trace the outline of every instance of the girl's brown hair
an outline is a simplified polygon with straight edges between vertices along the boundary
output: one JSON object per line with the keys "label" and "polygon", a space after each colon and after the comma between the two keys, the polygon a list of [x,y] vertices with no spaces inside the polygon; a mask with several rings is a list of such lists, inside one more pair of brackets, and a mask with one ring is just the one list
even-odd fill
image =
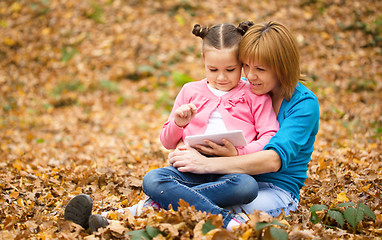
{"label": "girl's brown hair", "polygon": [[196,36],[203,38],[202,51],[204,51],[205,46],[213,47],[219,50],[221,49],[237,47],[238,49],[242,37],[249,28],[254,23],[250,22],[242,22],[237,28],[232,24],[226,23],[213,25],[211,28],[206,27],[202,27],[198,24],[195,24],[192,33]]}
{"label": "girl's brown hair", "polygon": [[264,24],[257,24],[253,26],[246,32],[242,38],[239,49],[239,61],[252,63],[253,62],[258,61],[269,67],[275,72],[277,77],[281,84],[281,94],[288,102],[290,99],[300,78],[300,59],[296,41],[292,35],[286,27],[280,23],[271,21]]}

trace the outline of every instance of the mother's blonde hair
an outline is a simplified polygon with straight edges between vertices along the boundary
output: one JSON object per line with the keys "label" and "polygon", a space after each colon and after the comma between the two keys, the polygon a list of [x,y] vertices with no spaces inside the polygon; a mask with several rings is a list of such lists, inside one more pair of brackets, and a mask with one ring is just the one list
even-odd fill
{"label": "mother's blonde hair", "polygon": [[249,29],[244,35],[240,43],[239,52],[239,61],[252,63],[258,61],[269,67],[275,72],[277,77],[281,84],[281,94],[288,102],[290,99],[300,78],[300,59],[296,41],[292,35],[286,27],[280,23],[271,21],[263,24],[257,24],[249,28]]}

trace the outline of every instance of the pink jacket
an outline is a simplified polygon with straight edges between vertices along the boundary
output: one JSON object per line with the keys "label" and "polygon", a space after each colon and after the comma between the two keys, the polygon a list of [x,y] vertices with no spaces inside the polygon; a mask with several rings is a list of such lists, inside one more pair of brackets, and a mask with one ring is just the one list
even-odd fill
{"label": "pink jacket", "polygon": [[[237,148],[239,156],[240,155],[261,151],[271,138],[278,131],[279,127],[272,105],[272,101],[269,95],[256,95],[251,92],[249,83],[241,79],[236,87],[221,97],[214,95],[208,88],[207,83],[207,79],[202,80],[185,84],[177,96],[171,113],[168,120],[163,126],[160,139],[164,147],[168,149],[175,149],[178,142],[182,139],[189,135],[203,134],[205,132],[210,115],[218,107],[228,131],[235,130],[242,130],[248,145],[244,147]],[[197,113],[194,119],[186,126],[182,128],[176,125],[174,121],[174,112],[180,105],[192,103],[197,107]]]}

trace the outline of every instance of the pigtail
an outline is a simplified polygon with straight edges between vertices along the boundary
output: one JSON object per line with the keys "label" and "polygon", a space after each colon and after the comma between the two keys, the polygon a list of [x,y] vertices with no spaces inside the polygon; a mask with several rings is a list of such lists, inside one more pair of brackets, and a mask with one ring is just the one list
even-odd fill
{"label": "pigtail", "polygon": [[250,27],[254,25],[255,24],[251,21],[246,21],[248,22],[241,22],[236,29],[237,29],[242,36],[247,32]]}
{"label": "pigtail", "polygon": [[193,29],[192,32],[194,35],[203,39],[205,39],[203,38],[207,35],[208,29],[209,31],[208,27],[202,27],[198,24],[195,24]]}

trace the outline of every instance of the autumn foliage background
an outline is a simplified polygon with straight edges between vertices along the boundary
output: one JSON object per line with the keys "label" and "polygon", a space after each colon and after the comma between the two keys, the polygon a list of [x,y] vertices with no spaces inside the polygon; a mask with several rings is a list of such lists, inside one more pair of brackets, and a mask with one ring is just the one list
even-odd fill
{"label": "autumn foliage background", "polygon": [[[379,238],[382,233],[382,109],[382,26],[382,1],[309,0],[222,1],[218,0],[197,1],[181,0],[92,0],[77,1],[71,0],[1,0],[0,8],[0,239],[64,239],[125,238],[127,232],[140,229],[147,225],[159,228],[170,238],[179,239],[200,238],[200,223],[209,219],[218,226],[219,218],[198,213],[185,205],[180,212],[164,211],[160,212],[150,211],[137,218],[112,212],[110,218],[116,220],[108,229],[104,229],[92,236],[78,226],[63,220],[64,207],[72,197],[80,193],[90,194],[94,201],[94,213],[130,206],[144,198],[141,187],[141,181],[146,172],[154,168],[166,166],[168,152],[160,145],[159,134],[177,93],[185,82],[203,79],[204,73],[200,51],[201,41],[190,33],[194,24],[209,25],[225,22],[238,23],[249,20],[259,23],[274,20],[284,23],[296,37],[301,53],[302,71],[309,80],[306,84],[318,96],[321,112],[320,127],[305,186],[300,193],[300,209],[287,218],[278,219],[289,224],[286,229],[291,239],[360,239]],[[365,218],[354,233],[349,226],[328,228],[321,224],[312,225],[309,210],[313,204],[333,205],[346,201],[366,203],[376,215],[376,220]],[[258,238],[254,226],[249,223],[233,233],[224,233],[227,238],[236,239]]]}

